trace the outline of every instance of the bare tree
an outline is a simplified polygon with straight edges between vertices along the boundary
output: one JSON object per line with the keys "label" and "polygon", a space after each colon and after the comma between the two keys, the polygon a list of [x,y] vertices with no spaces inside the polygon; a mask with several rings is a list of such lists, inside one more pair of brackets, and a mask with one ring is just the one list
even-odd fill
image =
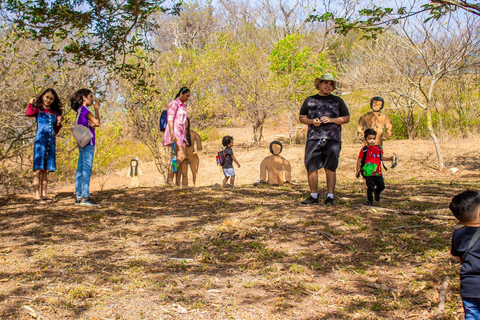
{"label": "bare tree", "polygon": [[462,71],[468,72],[468,68],[479,63],[480,44],[478,38],[480,28],[479,19],[472,17],[460,17],[460,15],[451,15],[448,20],[436,21],[431,21],[427,23],[413,24],[406,21],[397,28],[369,45],[367,49],[358,53],[358,58],[352,60],[350,64],[353,68],[349,70],[347,76],[352,84],[374,87],[383,91],[392,93],[409,101],[413,101],[425,112],[428,131],[436,150],[440,170],[445,169],[441,150],[432,120],[432,113],[436,113],[435,102],[435,96],[437,85],[442,81],[448,81],[447,77]]}

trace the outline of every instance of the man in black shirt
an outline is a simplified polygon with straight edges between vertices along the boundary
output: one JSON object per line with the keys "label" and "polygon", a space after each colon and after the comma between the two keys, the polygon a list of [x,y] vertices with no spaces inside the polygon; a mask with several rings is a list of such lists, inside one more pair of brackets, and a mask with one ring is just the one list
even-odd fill
{"label": "man in black shirt", "polygon": [[311,96],[306,99],[301,108],[299,117],[299,121],[308,126],[307,140],[305,151],[305,162],[311,194],[302,204],[311,204],[318,203],[318,170],[324,168],[326,173],[327,197],[323,204],[330,205],[335,204],[334,199],[334,192],[336,181],[336,170],[338,166],[339,155],[341,148],[341,125],[345,124],[349,122],[349,112],[343,99],[330,93],[335,89],[335,80],[333,76],[329,74],[325,74],[315,80],[315,86],[319,91],[317,95]]}

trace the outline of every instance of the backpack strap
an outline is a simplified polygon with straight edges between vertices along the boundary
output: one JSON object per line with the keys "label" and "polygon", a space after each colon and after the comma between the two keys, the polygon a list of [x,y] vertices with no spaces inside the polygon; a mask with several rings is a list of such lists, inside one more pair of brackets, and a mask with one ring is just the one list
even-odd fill
{"label": "backpack strap", "polygon": [[382,149],[380,145],[377,145],[378,148],[380,153],[380,160],[384,169],[386,170],[384,171],[388,171],[388,170],[383,161],[382,156]]}
{"label": "backpack strap", "polygon": [[368,147],[366,146],[365,145],[362,149],[363,154],[361,164],[361,171],[365,165],[366,161]]}
{"label": "backpack strap", "polygon": [[468,245],[467,249],[464,253],[461,258],[461,262],[463,263],[465,259],[466,256],[470,250],[476,242],[480,236],[480,227],[479,227],[474,234]]}
{"label": "backpack strap", "polygon": [[224,161],[222,165],[222,166],[226,164],[225,163],[227,162],[227,154],[225,154],[225,148],[221,151],[223,154]]}

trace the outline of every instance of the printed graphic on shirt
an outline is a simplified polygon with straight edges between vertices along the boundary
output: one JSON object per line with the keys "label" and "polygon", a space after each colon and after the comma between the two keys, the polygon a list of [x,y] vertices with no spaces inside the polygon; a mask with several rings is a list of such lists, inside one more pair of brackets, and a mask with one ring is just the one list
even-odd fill
{"label": "printed graphic on shirt", "polygon": [[[299,115],[306,115],[308,119],[320,118],[324,116],[331,118],[336,118],[349,115],[349,112],[344,102],[340,97],[332,95],[327,96],[313,95],[315,96],[308,97],[303,104]],[[341,125],[333,123],[324,123],[319,126],[309,125],[307,136],[307,140],[315,140],[324,139],[337,141],[341,141]]]}
{"label": "printed graphic on shirt", "polygon": [[[363,167],[363,175],[366,176],[382,176],[381,167],[381,155],[383,154],[383,150],[379,149],[379,147],[377,146],[373,146],[371,147],[367,147],[365,162],[365,164]],[[361,160],[363,157],[363,148],[360,152],[359,157]]]}

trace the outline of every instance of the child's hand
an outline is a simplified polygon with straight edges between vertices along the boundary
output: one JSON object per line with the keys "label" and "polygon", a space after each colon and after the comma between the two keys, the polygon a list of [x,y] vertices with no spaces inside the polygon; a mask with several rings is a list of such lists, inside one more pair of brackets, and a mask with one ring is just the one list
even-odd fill
{"label": "child's hand", "polygon": [[36,101],[36,99],[35,98],[31,98],[29,101],[30,104],[34,104]]}
{"label": "child's hand", "polygon": [[237,164],[239,169],[241,166],[238,162]]}

